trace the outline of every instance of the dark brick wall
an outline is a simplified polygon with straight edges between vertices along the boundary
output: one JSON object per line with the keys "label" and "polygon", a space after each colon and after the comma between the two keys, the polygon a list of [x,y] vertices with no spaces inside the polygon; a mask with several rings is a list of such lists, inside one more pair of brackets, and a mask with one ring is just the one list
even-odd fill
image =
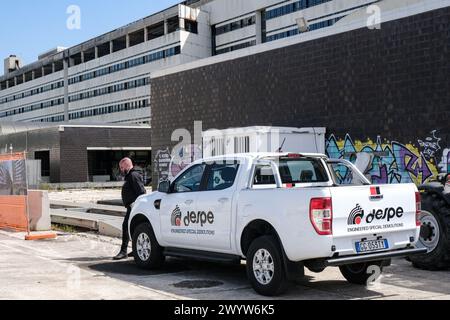
{"label": "dark brick wall", "polygon": [[28,150],[29,158],[33,160],[35,151],[50,151],[50,181],[53,183],[63,183],[84,182],[88,181],[88,158],[87,147],[103,147],[107,148],[122,147],[151,147],[151,129],[136,129],[128,128],[124,129],[112,128],[101,128],[65,127],[63,131],[59,131],[58,127],[54,128],[44,129],[8,135],[4,136],[0,136],[0,153],[3,153],[6,145],[12,144],[15,152],[21,152],[25,150],[28,140]]}
{"label": "dark brick wall", "polygon": [[60,180],[60,142],[58,128],[49,128],[47,129],[43,129],[26,132],[22,132],[3,136],[0,135],[0,142],[1,152],[4,152],[5,145],[12,145],[15,152],[21,152],[28,150],[28,159],[34,159],[34,151],[50,151],[50,177],[51,181],[56,182]]}
{"label": "dark brick wall", "polygon": [[88,160],[87,147],[103,147],[107,148],[122,147],[149,147],[151,144],[151,129],[137,129],[85,128],[73,128],[69,127],[64,129],[60,134],[61,152],[60,159],[61,171],[60,182],[83,182],[88,181]]}
{"label": "dark brick wall", "polygon": [[[390,155],[401,167],[398,172],[391,172],[389,182],[406,181],[398,176],[407,173],[415,175],[412,180],[416,182],[430,176],[423,163],[434,175],[443,156],[443,150],[450,147],[450,132],[448,123],[450,118],[450,7],[383,24],[381,30],[362,29],[291,46],[255,55],[158,78],[152,80],[152,144],[154,152],[176,144],[169,140],[174,129],[185,128],[193,132],[193,121],[203,121],[203,129],[264,125],[304,127],[319,126],[327,127],[329,143],[327,151],[334,156],[339,156],[345,137],[359,151],[363,145],[375,148],[378,135],[383,146],[398,156]],[[432,130],[437,130],[434,135],[439,139],[439,148],[430,148],[418,142],[432,136]],[[403,148],[419,158],[413,162],[402,152],[402,159],[398,158]],[[392,143],[398,140],[400,147]],[[421,154],[432,154],[424,158]],[[333,147],[334,140],[338,145]]]}

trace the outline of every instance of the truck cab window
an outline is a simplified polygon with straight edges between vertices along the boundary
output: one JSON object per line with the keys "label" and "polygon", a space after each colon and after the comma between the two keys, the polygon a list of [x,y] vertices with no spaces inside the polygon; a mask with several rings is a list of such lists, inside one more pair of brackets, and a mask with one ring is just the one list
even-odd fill
{"label": "truck cab window", "polygon": [[206,165],[204,164],[200,164],[191,168],[184,173],[175,181],[172,188],[174,193],[195,192],[200,190],[202,180]]}
{"label": "truck cab window", "polygon": [[255,172],[253,180],[253,184],[254,188],[263,187],[276,187],[276,183],[275,176],[273,172],[272,167],[268,165],[257,165],[255,169]]}
{"label": "truck cab window", "polygon": [[229,188],[233,186],[238,172],[239,164],[235,163],[236,164],[215,164],[210,167],[208,174],[207,191],[213,191],[224,190]]}

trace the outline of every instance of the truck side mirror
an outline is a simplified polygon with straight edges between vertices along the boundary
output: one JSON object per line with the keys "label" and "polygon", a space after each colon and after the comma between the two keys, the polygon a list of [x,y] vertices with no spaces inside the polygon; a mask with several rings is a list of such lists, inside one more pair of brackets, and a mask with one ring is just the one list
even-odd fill
{"label": "truck side mirror", "polygon": [[158,192],[163,193],[169,193],[170,189],[170,185],[171,185],[170,181],[162,181],[161,183],[160,181],[158,188]]}

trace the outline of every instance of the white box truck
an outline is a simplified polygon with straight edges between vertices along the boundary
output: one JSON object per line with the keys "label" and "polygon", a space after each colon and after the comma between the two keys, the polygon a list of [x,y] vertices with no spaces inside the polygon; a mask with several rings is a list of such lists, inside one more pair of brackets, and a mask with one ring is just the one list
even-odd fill
{"label": "white box truck", "polygon": [[325,138],[326,128],[299,128],[279,127],[253,126],[255,127],[234,128],[223,130],[209,130],[202,133],[203,143],[203,156],[206,157],[244,153],[279,152],[285,151],[303,153],[325,153]]}

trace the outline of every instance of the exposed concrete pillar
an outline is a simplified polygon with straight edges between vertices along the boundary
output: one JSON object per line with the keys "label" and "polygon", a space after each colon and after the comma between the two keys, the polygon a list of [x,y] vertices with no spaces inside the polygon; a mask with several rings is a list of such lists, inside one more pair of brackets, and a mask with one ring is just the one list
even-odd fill
{"label": "exposed concrete pillar", "polygon": [[17,82],[17,77],[14,77],[14,86],[17,86],[18,80]]}
{"label": "exposed concrete pillar", "polygon": [[10,88],[9,87],[9,80],[6,80],[6,89]]}
{"label": "exposed concrete pillar", "polygon": [[55,63],[53,61],[52,66],[52,73],[55,73],[56,69]]}
{"label": "exposed concrete pillar", "polygon": [[84,52],[82,51],[80,52],[81,58],[81,63],[84,63],[85,59],[84,61]]}
{"label": "exposed concrete pillar", "polygon": [[114,49],[114,46],[113,41],[110,41],[110,54],[112,54]]}
{"label": "exposed concrete pillar", "polygon": [[262,42],[262,13],[261,11],[257,11],[256,14],[256,44],[261,44]]}
{"label": "exposed concrete pillar", "polygon": [[24,72],[23,77],[23,83],[27,82],[26,81],[26,75]]}
{"label": "exposed concrete pillar", "polygon": [[97,45],[94,49],[95,59],[99,58],[98,57],[98,49]]}
{"label": "exposed concrete pillar", "polygon": [[68,85],[69,87],[68,78],[68,72],[70,60],[70,58],[64,58],[63,60],[64,74],[64,122],[69,122],[69,102],[68,100],[69,96]]}
{"label": "exposed concrete pillar", "polygon": [[167,35],[169,33],[169,29],[168,20],[164,20],[164,35]]}
{"label": "exposed concrete pillar", "polygon": [[42,69],[41,73],[42,71],[42,76],[43,78],[46,74],[45,73],[45,68],[44,67],[40,68]]}
{"label": "exposed concrete pillar", "polygon": [[128,33],[126,36],[126,48],[129,48],[130,46],[130,36]]}
{"label": "exposed concrete pillar", "polygon": [[34,69],[31,73],[31,77],[33,81],[35,78],[35,72]]}
{"label": "exposed concrete pillar", "polygon": [[148,29],[146,26],[144,29],[144,42],[148,41]]}

